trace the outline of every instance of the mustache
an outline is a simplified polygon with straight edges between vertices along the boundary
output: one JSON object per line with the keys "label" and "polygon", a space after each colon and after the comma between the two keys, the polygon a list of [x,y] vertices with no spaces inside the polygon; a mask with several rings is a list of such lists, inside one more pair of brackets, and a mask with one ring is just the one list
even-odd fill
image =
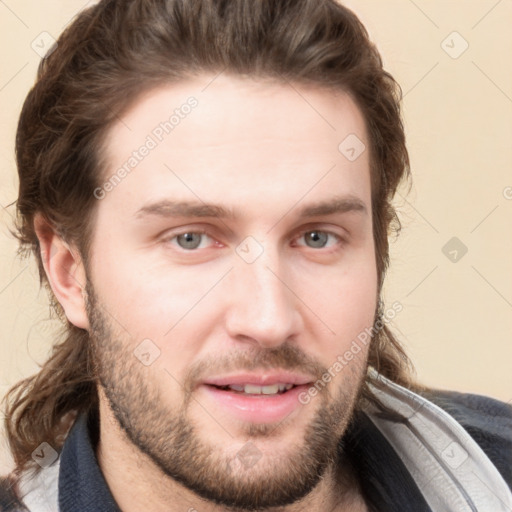
{"label": "mustache", "polygon": [[328,369],[295,346],[289,343],[285,343],[277,347],[266,349],[236,350],[227,357],[218,355],[199,361],[191,365],[186,374],[183,385],[186,392],[190,393],[202,382],[211,376],[238,371],[250,371],[279,369],[304,373],[314,376],[315,380],[320,379]]}

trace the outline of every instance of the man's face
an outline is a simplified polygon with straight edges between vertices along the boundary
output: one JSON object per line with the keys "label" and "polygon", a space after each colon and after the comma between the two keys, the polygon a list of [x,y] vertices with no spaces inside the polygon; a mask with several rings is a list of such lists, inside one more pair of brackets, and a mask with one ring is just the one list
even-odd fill
{"label": "man's face", "polygon": [[[146,94],[112,127],[105,142],[107,170],[102,179],[103,184],[137,152],[135,167],[98,193],[97,215],[89,262],[89,313],[95,358],[103,391],[118,423],[135,446],[168,475],[205,498],[229,506],[252,508],[281,505],[292,502],[310,492],[336,457],[338,442],[351,416],[366,370],[367,346],[339,371],[332,368],[361,332],[373,324],[378,289],[372,228],[369,152],[364,150],[358,158],[340,142],[355,135],[369,147],[362,115],[348,95],[324,90],[220,76],[165,86]],[[181,108],[170,125],[162,124],[192,96],[191,108]],[[321,376],[330,368],[332,379],[326,383]],[[307,393],[316,381],[318,393]]]}

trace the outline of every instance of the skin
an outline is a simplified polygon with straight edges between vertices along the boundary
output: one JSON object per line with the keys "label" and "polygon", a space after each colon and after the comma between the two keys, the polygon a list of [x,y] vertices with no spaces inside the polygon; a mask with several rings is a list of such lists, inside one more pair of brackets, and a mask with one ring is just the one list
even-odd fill
{"label": "skin", "polygon": [[[120,183],[98,200],[94,232],[87,270],[75,248],[65,243],[39,218],[37,227],[51,286],[71,322],[91,332],[100,394],[100,439],[97,457],[110,489],[122,510],[275,510],[366,510],[357,481],[337,445],[354,410],[366,371],[367,346],[306,405],[299,404],[287,417],[275,422],[245,421],[218,405],[200,384],[207,378],[232,372],[281,370],[300,371],[318,379],[345,352],[359,333],[373,324],[378,290],[372,223],[369,151],[351,163],[337,148],[352,133],[369,146],[363,116],[348,94],[316,88],[221,75],[214,80],[206,76],[146,92],[110,129],[104,143],[105,182],[146,139],[149,133],[192,95],[199,103]],[[165,199],[218,204],[237,212],[233,218],[171,216],[140,211]],[[302,218],[297,215],[304,206],[332,200],[336,196],[363,207]],[[150,349],[159,356],[147,367],[132,354],[143,340],[151,340]],[[261,456],[253,466],[244,468],[236,454],[249,445]],[[188,248],[180,234],[205,231],[196,249]],[[250,264],[236,251],[242,247],[259,256]],[[311,240],[311,230],[320,234],[320,242]],[[209,489],[197,488],[196,476]],[[181,481],[173,471],[186,475]]]}

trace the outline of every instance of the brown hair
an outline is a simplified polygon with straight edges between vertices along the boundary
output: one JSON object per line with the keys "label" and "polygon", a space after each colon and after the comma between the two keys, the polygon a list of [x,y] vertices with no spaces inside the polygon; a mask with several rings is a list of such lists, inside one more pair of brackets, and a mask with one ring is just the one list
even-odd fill
{"label": "brown hair", "polygon": [[[16,151],[20,185],[18,203],[18,234],[22,251],[34,253],[38,261],[41,281],[47,284],[34,227],[34,215],[39,212],[63,238],[77,246],[86,261],[96,202],[93,192],[100,182],[102,167],[99,148],[109,127],[141,93],[161,84],[175,82],[205,72],[245,75],[343,90],[351,94],[365,117],[370,140],[373,222],[379,293],[388,263],[388,235],[393,227],[399,227],[391,201],[400,182],[410,171],[400,110],[401,90],[391,75],[384,70],[380,56],[360,21],[351,11],[331,0],[104,0],[80,14],[59,38],[56,49],[40,63],[36,83],[28,95],[21,113],[16,141]],[[18,383],[8,394],[6,402],[6,425],[10,446],[19,471],[30,464],[32,451],[44,440],[58,450],[75,413],[97,409],[96,385],[91,367],[88,333],[67,321],[61,312],[65,325],[64,340],[54,346],[53,354],[37,374]],[[410,361],[385,324],[374,333],[368,363],[396,383],[412,386]]]}

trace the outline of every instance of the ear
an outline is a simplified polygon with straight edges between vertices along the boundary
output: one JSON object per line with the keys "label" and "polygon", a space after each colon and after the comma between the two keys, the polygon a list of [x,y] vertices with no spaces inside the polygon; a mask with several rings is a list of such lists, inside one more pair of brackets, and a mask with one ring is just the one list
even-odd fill
{"label": "ear", "polygon": [[85,290],[86,280],[86,275],[84,266],[78,250],[63,240],[56,232],[52,225],[40,214],[36,214],[34,221],[34,228],[40,244],[41,256],[45,272],[54,295],[62,307],[68,320],[78,328],[89,329],[89,324],[86,311],[86,294]]}

